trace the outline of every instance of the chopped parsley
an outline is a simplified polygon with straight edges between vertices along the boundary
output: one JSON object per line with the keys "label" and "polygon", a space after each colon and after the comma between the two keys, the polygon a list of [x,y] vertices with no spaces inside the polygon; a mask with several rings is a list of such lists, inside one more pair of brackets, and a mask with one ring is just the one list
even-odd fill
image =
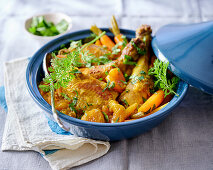
{"label": "chopped parsley", "polygon": [[90,36],[89,36],[82,41],[85,43],[87,43],[91,41],[97,37],[98,36],[94,33],[91,33]]}
{"label": "chopped parsley", "polygon": [[93,104],[91,103],[86,103],[88,107],[93,106]]}
{"label": "chopped parsley", "polygon": [[124,99],[122,101],[124,102],[126,106],[129,106],[128,102]]}
{"label": "chopped parsley", "polygon": [[146,102],[148,100],[146,99],[143,97],[142,96],[143,102]]}
{"label": "chopped parsley", "polygon": [[117,55],[120,51],[121,53],[121,49],[118,47],[122,45],[122,42],[120,42],[116,44],[112,49],[112,54]]}
{"label": "chopped parsley", "polygon": [[122,80],[120,80],[122,83],[127,84],[127,82]]}
{"label": "chopped parsley", "polygon": [[123,40],[122,44],[123,48],[126,47],[126,46],[128,42],[126,36],[122,35],[122,37],[121,37]]}
{"label": "chopped parsley", "polygon": [[131,90],[128,89],[127,88],[125,92],[127,93]]}
{"label": "chopped parsley", "polygon": [[144,78],[144,76],[141,76],[134,75],[130,76],[130,77],[132,85],[133,84],[137,83],[137,81],[142,81]]}
{"label": "chopped parsley", "polygon": [[105,87],[102,91],[103,92],[109,87],[110,81],[107,81],[107,83]]}
{"label": "chopped parsley", "polygon": [[144,112],[144,115],[148,115],[147,114],[151,113],[151,110],[152,112],[155,108],[156,110],[156,105],[154,103],[153,107],[150,107],[148,111]]}
{"label": "chopped parsley", "polygon": [[130,76],[126,73],[125,72],[124,77],[127,83],[129,80]]}
{"label": "chopped parsley", "polygon": [[115,82],[113,80],[108,87],[110,89],[114,88],[115,86]]}
{"label": "chopped parsley", "polygon": [[119,117],[118,117],[115,122],[116,124],[119,120]]}
{"label": "chopped parsley", "polygon": [[110,89],[111,89],[115,87],[115,83],[116,82],[112,81],[113,82],[107,81],[107,83],[105,87],[102,91],[103,93],[107,88]]}
{"label": "chopped parsley", "polygon": [[73,97],[73,100],[71,104],[69,104],[69,106],[72,112],[73,110],[77,115],[77,111],[75,107],[77,103],[78,97],[78,93],[75,89],[76,95],[77,96]]}
{"label": "chopped parsley", "polygon": [[144,75],[147,74],[143,71],[144,70],[140,71],[139,75],[134,75],[130,76],[131,82],[133,84],[137,83],[137,81],[141,81],[145,79]]}
{"label": "chopped parsley", "polygon": [[144,55],[145,54],[145,50],[143,50],[136,45],[132,39],[131,43],[137,51],[139,53],[137,54]]}
{"label": "chopped parsley", "polygon": [[66,100],[71,101],[71,100],[65,93],[61,93],[61,94]]}
{"label": "chopped parsley", "polygon": [[144,74],[145,76],[146,72],[142,70],[141,72],[140,70],[140,74]]}
{"label": "chopped parsley", "polygon": [[136,65],[136,62],[130,60],[132,60],[132,57],[128,55],[126,55],[125,54],[123,63],[129,65]]}
{"label": "chopped parsley", "polygon": [[108,63],[112,61],[113,60],[109,60],[108,55],[109,54],[104,54],[106,55],[100,56],[100,57],[95,60],[97,61],[93,60],[97,63],[99,64],[97,65],[103,64],[103,65]]}
{"label": "chopped parsley", "polygon": [[107,114],[104,112],[102,112],[107,123],[109,122],[109,118]]}

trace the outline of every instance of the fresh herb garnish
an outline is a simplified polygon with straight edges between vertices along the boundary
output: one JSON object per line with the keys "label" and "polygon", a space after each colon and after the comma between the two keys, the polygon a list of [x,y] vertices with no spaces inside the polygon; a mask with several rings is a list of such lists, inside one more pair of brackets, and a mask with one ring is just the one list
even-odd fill
{"label": "fresh herb garnish", "polygon": [[137,83],[137,81],[142,81],[144,78],[144,76],[141,76],[134,75],[130,76],[130,77],[132,85],[133,84]]}
{"label": "fresh herb garnish", "polygon": [[65,20],[64,19],[59,22],[58,24],[54,24],[53,22],[47,22],[44,18],[43,16],[39,16],[37,17],[33,17],[31,25],[32,26],[28,29],[29,31],[30,32],[35,35],[44,36],[53,36],[57,35],[66,31],[68,27],[68,22]]}
{"label": "fresh herb garnish", "polygon": [[109,122],[109,118],[107,114],[104,112],[102,112],[107,123]]}
{"label": "fresh herb garnish", "polygon": [[82,71],[81,73],[76,67],[75,69],[71,70],[71,73],[75,74],[80,73],[81,75]]}
{"label": "fresh herb garnish", "polygon": [[145,76],[146,72],[142,70],[141,72],[140,70],[140,74],[144,74]]}
{"label": "fresh herb garnish", "polygon": [[143,102],[146,102],[148,100],[146,99],[143,97],[142,96]]}
{"label": "fresh herb garnish", "polygon": [[156,109],[156,105],[154,104],[152,108],[152,110]]}
{"label": "fresh herb garnish", "polygon": [[94,33],[91,33],[90,36],[86,37],[83,41],[85,43],[87,43],[91,41],[97,37],[98,36]]}
{"label": "fresh herb garnish", "polygon": [[144,113],[144,115],[145,115],[150,113],[151,111],[151,106],[148,111],[142,113]]}
{"label": "fresh herb garnish", "polygon": [[129,106],[128,102],[124,99],[122,101],[124,102],[126,106]]}
{"label": "fresh herb garnish", "polygon": [[98,64],[98,65],[103,64],[103,65],[108,63],[112,61],[113,60],[109,60],[108,55],[106,54],[102,56],[98,57],[100,58],[95,58],[97,59],[93,61]]}
{"label": "fresh herb garnish", "polygon": [[126,93],[127,93],[131,90],[128,89],[126,89]]}
{"label": "fresh herb garnish", "polygon": [[123,40],[123,44],[122,42],[123,49],[127,44],[128,42],[126,36],[122,35],[121,37]]}
{"label": "fresh herb garnish", "polygon": [[118,117],[115,122],[116,124],[119,120],[119,117]]}
{"label": "fresh herb garnish", "polygon": [[70,45],[70,47],[74,49],[73,51],[68,54],[66,58],[58,58],[55,53],[52,53],[51,67],[48,68],[50,74],[46,75],[44,79],[43,78],[44,84],[38,86],[40,88],[45,91],[50,91],[50,88],[55,89],[57,89],[61,87],[66,87],[72,79],[76,77],[75,74],[77,74],[82,73],[76,68],[82,66],[82,64],[80,61],[80,55],[82,54],[82,50],[88,46],[93,43],[106,33],[104,32],[98,36],[90,42],[86,44],[82,45],[81,41],[72,41]]}
{"label": "fresh herb garnish", "polygon": [[94,105],[90,103],[86,103],[88,107],[92,106]]}
{"label": "fresh herb garnish", "polygon": [[122,83],[127,84],[127,82],[122,80],[120,80]]}
{"label": "fresh herb garnish", "polygon": [[165,95],[165,97],[170,94],[174,94],[177,95],[175,91],[175,90],[177,87],[178,81],[179,83],[179,78],[175,76],[173,78],[169,79],[167,75],[167,71],[169,63],[168,62],[166,63],[161,61],[157,59],[156,59],[152,68],[150,68],[148,73],[149,75],[153,75],[156,79],[154,83],[154,87],[157,88],[162,89],[164,91]]}
{"label": "fresh herb garnish", "polygon": [[151,110],[152,112],[155,108],[156,110],[156,105],[154,103],[153,107],[150,107],[148,111],[144,112],[144,115],[148,115],[147,114],[151,113]]}
{"label": "fresh herb garnish", "polygon": [[61,94],[66,100],[71,101],[71,100],[65,93],[61,93]]}
{"label": "fresh herb garnish", "polygon": [[124,43],[120,42],[116,44],[112,49],[112,54],[118,55],[117,54],[122,50],[118,47],[120,46]]}
{"label": "fresh herb garnish", "polygon": [[124,75],[126,82],[128,82],[130,77],[126,72]]}
{"label": "fresh herb garnish", "polygon": [[137,48],[136,49],[138,53],[138,54],[143,55],[145,54],[145,50],[143,50],[137,46],[134,42],[134,41],[131,40],[131,44],[135,47],[133,48]]}
{"label": "fresh herb garnish", "polygon": [[136,65],[136,62],[130,60],[132,60],[132,57],[128,55],[126,55],[125,54],[123,63],[129,65]]}
{"label": "fresh herb garnish", "polygon": [[108,89],[111,89],[115,87],[115,82],[113,80],[108,87]]}
{"label": "fresh herb garnish", "polygon": [[107,83],[105,87],[102,91],[103,92],[109,87],[110,81],[107,81]]}
{"label": "fresh herb garnish", "polygon": [[69,57],[61,59],[57,58],[54,53],[52,53],[53,59],[51,60],[52,64],[52,66],[48,68],[48,69],[50,73],[51,74],[45,75],[45,78],[43,80],[45,84],[41,85],[39,85],[39,89],[40,88],[43,90],[48,91],[51,89],[49,88],[57,89],[61,87],[66,87],[71,80],[75,77],[75,74],[73,70],[77,70],[76,69],[72,64],[72,59]]}
{"label": "fresh herb garnish", "polygon": [[71,104],[69,104],[69,106],[72,112],[73,110],[77,115],[77,111],[75,107],[77,103],[78,97],[78,93],[75,89],[76,95],[77,96],[73,97],[73,100]]}
{"label": "fresh herb garnish", "polygon": [[116,82],[112,81],[113,82],[107,81],[107,83],[105,87],[102,91],[103,93],[107,88],[110,89],[111,89],[115,87],[115,83]]}
{"label": "fresh herb garnish", "polygon": [[140,81],[144,79],[144,76],[139,76],[138,79]]}

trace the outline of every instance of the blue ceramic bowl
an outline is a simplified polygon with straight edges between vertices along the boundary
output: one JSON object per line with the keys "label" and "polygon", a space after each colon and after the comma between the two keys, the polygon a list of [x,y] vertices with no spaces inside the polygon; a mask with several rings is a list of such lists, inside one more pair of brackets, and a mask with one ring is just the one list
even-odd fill
{"label": "blue ceramic bowl", "polygon": [[[84,121],[68,116],[60,112],[58,112],[61,119],[65,125],[70,127],[70,132],[75,135],[88,138],[107,141],[113,141],[125,139],[134,137],[143,133],[151,129],[161,123],[182,100],[186,93],[188,88],[188,84],[180,80],[177,91],[178,96],[174,96],[167,106],[155,113],[143,118],[136,120],[127,122],[117,123],[99,123]],[[42,61],[45,54],[53,51],[60,48],[61,45],[70,43],[70,40],[76,40],[83,39],[87,37],[91,34],[90,30],[83,30],[64,35],[58,38],[51,41],[39,49],[32,57],[28,65],[26,72],[26,77],[27,85],[29,92],[34,100],[42,109],[46,111],[45,114],[52,120],[54,120],[52,114],[51,110],[51,106],[45,101],[39,92],[38,85],[44,76],[42,69]],[[130,30],[121,29],[121,33],[125,35],[129,39],[135,37],[135,32]],[[111,32],[107,29],[102,28],[109,36],[113,36]]]}

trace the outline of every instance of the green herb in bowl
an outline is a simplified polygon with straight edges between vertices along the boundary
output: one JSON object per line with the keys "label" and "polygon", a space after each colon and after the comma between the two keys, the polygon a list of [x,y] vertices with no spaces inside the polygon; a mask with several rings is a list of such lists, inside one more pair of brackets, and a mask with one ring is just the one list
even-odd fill
{"label": "green herb in bowl", "polygon": [[68,25],[69,25],[67,21],[63,19],[59,22],[60,23],[55,24],[52,22],[47,22],[43,16],[39,16],[37,17],[33,17],[32,20],[31,26],[32,27],[28,28],[28,31],[35,35],[44,36],[54,36],[64,32],[68,29]]}

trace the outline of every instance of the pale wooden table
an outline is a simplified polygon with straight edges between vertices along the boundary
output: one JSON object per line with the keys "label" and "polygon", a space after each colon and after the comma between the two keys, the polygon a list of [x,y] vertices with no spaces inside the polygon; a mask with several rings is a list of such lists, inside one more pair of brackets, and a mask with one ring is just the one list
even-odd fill
{"label": "pale wooden table", "polygon": [[[114,14],[118,17],[120,27],[131,29],[135,29],[141,24],[151,24],[153,28],[154,32],[161,26],[168,23],[181,22],[196,22],[205,21],[213,19],[213,0],[180,0],[176,1],[164,0],[160,2],[153,0],[146,1],[144,0],[136,0],[132,1],[124,0],[109,0],[105,2],[95,0],[91,1],[79,1],[75,0],[71,1],[58,1],[60,0],[47,1],[43,0],[39,1],[35,0],[27,1],[9,0],[11,1],[0,1],[0,66],[1,70],[0,75],[0,86],[3,85],[3,62],[16,58],[30,56],[40,47],[39,43],[28,36],[24,31],[24,20],[34,14],[52,12],[64,12],[71,16],[73,20],[73,30],[89,28],[91,24],[95,23],[99,26],[108,28],[111,15]],[[114,169],[118,170],[129,169],[133,170],[138,169],[160,170],[169,169],[209,170],[213,168],[213,96],[205,94],[194,88],[190,88],[186,97],[177,109],[161,124],[153,130],[135,138],[118,142],[113,142],[109,153],[103,157],[81,166],[73,169],[83,170],[104,169]],[[0,152],[0,169],[19,170],[27,170],[50,169],[48,163],[36,152]],[[2,137],[6,115],[2,108],[0,108],[0,140]]]}

